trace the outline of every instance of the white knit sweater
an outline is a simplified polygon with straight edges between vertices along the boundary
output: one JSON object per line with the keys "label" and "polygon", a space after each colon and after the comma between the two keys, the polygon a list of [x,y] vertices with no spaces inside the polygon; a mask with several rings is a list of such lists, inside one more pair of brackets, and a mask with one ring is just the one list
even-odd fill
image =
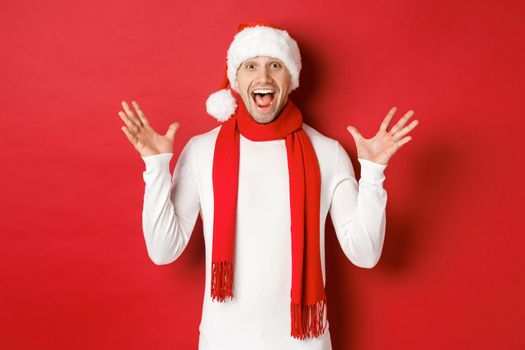
{"label": "white knit sweater", "polygon": [[[241,135],[236,239],[235,243],[233,299],[225,302],[212,301],[210,294],[210,281],[213,233],[213,206],[212,167],[215,141],[221,125],[207,132],[192,137],[181,152],[172,177],[168,168],[173,152],[143,157],[146,169],[143,173],[145,188],[143,212],[143,229],[148,255],[155,264],[169,264],[177,259],[188,245],[199,211],[202,219],[205,248],[205,266],[206,274],[199,342],[199,350],[331,350],[329,323],[324,335],[314,339],[300,340],[290,337],[291,244],[289,190],[289,182],[285,140],[254,142]],[[303,128],[310,138],[318,159],[321,173],[320,236],[320,251],[323,280],[326,286],[325,257],[325,218],[330,213],[340,246],[350,261],[359,267],[370,268],[375,266],[381,255],[385,234],[387,193],[383,186],[385,165],[358,158],[361,165],[361,178],[357,183],[350,157],[337,141],[327,137],[303,123]],[[327,313],[336,311],[329,307],[337,302],[327,300]]]}

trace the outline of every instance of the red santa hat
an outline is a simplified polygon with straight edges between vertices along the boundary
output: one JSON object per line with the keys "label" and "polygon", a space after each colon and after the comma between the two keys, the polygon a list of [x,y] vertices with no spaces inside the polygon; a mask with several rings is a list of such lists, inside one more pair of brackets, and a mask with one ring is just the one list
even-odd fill
{"label": "red santa hat", "polygon": [[237,70],[244,61],[259,56],[267,56],[280,59],[285,64],[291,75],[291,84],[290,91],[295,90],[299,85],[299,78],[301,67],[301,58],[299,49],[296,41],[285,31],[268,22],[258,21],[259,22],[243,23],[239,25],[237,33],[229,47],[227,53],[227,62],[224,80],[220,90],[210,94],[206,101],[206,112],[221,122],[228,120],[235,113],[237,106],[237,102],[228,88],[228,83],[233,91],[239,93],[236,76],[237,76]]}

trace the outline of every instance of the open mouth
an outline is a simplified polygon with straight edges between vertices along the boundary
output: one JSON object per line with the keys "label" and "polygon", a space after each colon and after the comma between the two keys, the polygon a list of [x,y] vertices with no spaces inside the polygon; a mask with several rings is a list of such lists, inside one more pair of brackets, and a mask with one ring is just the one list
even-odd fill
{"label": "open mouth", "polygon": [[257,109],[264,112],[270,110],[272,107],[274,102],[275,90],[268,88],[257,88],[252,91],[251,95],[257,107]]}

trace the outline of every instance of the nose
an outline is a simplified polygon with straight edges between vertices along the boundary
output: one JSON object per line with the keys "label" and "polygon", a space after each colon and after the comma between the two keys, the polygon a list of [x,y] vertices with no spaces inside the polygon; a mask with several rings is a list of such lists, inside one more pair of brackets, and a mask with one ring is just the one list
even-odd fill
{"label": "nose", "polygon": [[270,83],[272,80],[272,78],[269,70],[267,66],[266,68],[266,65],[263,65],[259,70],[257,77],[257,80],[262,83]]}

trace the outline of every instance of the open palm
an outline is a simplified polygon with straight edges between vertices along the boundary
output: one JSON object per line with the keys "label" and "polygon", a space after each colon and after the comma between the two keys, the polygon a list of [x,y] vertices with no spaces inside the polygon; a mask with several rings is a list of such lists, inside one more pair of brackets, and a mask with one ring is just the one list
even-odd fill
{"label": "open palm", "polygon": [[397,108],[393,106],[384,119],[376,135],[369,139],[365,139],[354,126],[348,126],[347,129],[353,137],[357,147],[358,158],[362,158],[368,160],[381,164],[386,165],[390,159],[403,145],[411,140],[412,136],[404,136],[410,131],[420,122],[414,119],[409,125],[405,126],[406,122],[412,117],[415,111],[409,110],[388,132],[387,129]]}
{"label": "open palm", "polygon": [[142,156],[148,156],[163,153],[168,153],[173,152],[173,146],[175,133],[179,126],[178,122],[173,123],[169,126],[165,135],[160,135],[150,126],[149,122],[136,101],[131,101],[136,111],[137,115],[131,110],[126,102],[122,100],[122,105],[126,113],[119,111],[119,115],[126,125],[121,127],[126,136],[140,154]]}

